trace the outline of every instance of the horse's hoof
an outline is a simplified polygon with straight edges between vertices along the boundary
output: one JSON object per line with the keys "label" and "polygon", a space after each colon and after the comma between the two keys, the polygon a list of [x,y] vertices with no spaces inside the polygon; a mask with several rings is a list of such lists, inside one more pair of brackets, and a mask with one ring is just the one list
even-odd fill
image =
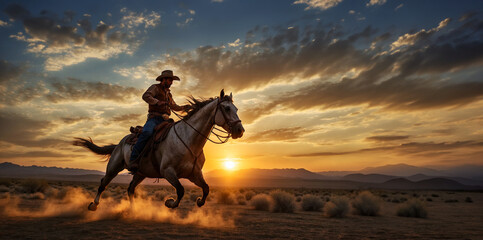
{"label": "horse's hoof", "polygon": [[92,211],[96,211],[97,209],[97,204],[96,204],[93,202],[91,202],[88,207],[88,210]]}
{"label": "horse's hoof", "polygon": [[174,199],[170,198],[169,200],[168,198],[165,202],[165,206],[169,208],[175,208],[179,205],[177,204],[176,204]]}
{"label": "horse's hoof", "polygon": [[202,201],[202,200],[199,196],[196,201],[198,207],[202,207],[205,203],[205,201]]}

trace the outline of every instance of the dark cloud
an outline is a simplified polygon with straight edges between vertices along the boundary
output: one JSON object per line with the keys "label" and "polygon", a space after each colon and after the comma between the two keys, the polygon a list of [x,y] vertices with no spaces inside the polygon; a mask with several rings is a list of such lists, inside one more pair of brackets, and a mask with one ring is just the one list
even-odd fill
{"label": "dark cloud", "polygon": [[99,82],[88,82],[73,78],[70,78],[65,81],[55,81],[51,83],[52,91],[46,95],[46,99],[54,103],[64,101],[95,100],[111,100],[121,102],[127,101],[133,97],[138,97],[142,94],[142,90],[131,87],[126,87],[118,85]]}
{"label": "dark cloud", "polygon": [[346,155],[366,153],[369,152],[386,152],[395,153],[403,155],[407,155],[416,154],[420,155],[423,154],[429,155],[433,154],[437,154],[441,152],[451,152],[447,150],[451,150],[463,148],[468,148],[479,149],[483,148],[483,142],[470,140],[468,141],[446,142],[437,143],[429,142],[421,143],[415,142],[405,143],[400,145],[385,147],[367,148],[353,151],[337,152],[317,152],[309,153],[288,155],[291,157],[304,157],[327,156]]}
{"label": "dark cloud", "polygon": [[294,127],[290,128],[286,128],[274,129],[258,132],[251,135],[247,138],[242,140],[242,141],[251,142],[258,142],[279,141],[283,141],[290,142],[295,141],[301,137],[302,136],[311,132],[312,130],[307,129],[300,127]]}
{"label": "dark cloud", "polygon": [[[412,47],[394,54],[378,55],[371,58],[371,65],[357,76],[350,78],[345,78],[337,82],[327,82],[322,78],[311,85],[294,91],[282,93],[263,105],[259,105],[240,114],[245,120],[249,122],[268,114],[281,107],[290,110],[295,110],[313,108],[332,108],[359,105],[380,106],[386,109],[405,111],[440,108],[465,105],[480,100],[483,96],[483,81],[479,79],[460,81],[456,79],[448,81],[442,81],[443,75],[471,67],[482,65],[483,61],[483,38],[476,40],[470,38],[465,42],[450,43],[435,41],[425,48],[421,49]],[[446,34],[446,39],[456,39],[466,33],[457,29]],[[310,67],[313,71],[322,69],[318,67]],[[394,73],[394,66],[398,66],[397,71]],[[349,66],[356,66],[354,63]]]}
{"label": "dark cloud", "polygon": [[65,142],[59,139],[49,138],[42,138],[48,130],[50,128],[54,127],[55,125],[47,121],[36,120],[28,118],[24,116],[12,113],[0,112],[0,124],[1,128],[0,141],[2,141],[14,144],[19,145],[30,147],[47,147],[56,146]]}
{"label": "dark cloud", "polygon": [[133,113],[131,114],[126,114],[112,117],[110,120],[110,121],[117,122],[125,122],[129,121],[138,120],[142,115],[146,115],[144,114],[139,114]]}
{"label": "dark cloud", "polygon": [[25,70],[25,68],[20,66],[17,66],[5,60],[0,60],[0,85],[2,85],[7,82],[14,80],[20,76]]}
{"label": "dark cloud", "polygon": [[61,121],[67,124],[71,124],[76,123],[82,121],[89,120],[93,119],[89,117],[63,117],[62,116]]}
{"label": "dark cloud", "polygon": [[366,38],[375,32],[370,26],[359,33],[351,35],[344,39],[334,40],[342,34],[334,29],[327,32],[323,30],[307,28],[302,31],[295,27],[291,29],[280,30],[273,35],[269,35],[261,39],[250,39],[255,43],[259,43],[253,47],[246,46],[236,51],[227,50],[221,47],[203,46],[196,49],[194,53],[183,53],[171,56],[153,66],[157,69],[167,65],[175,66],[178,71],[191,76],[200,80],[199,84],[195,88],[200,91],[217,89],[221,86],[228,86],[235,90],[264,86],[277,81],[295,79],[299,77],[311,77],[317,75],[330,75],[349,71],[355,67],[369,66],[372,56],[354,47],[354,43],[362,38]]}
{"label": "dark cloud", "polygon": [[380,142],[393,141],[400,140],[404,140],[409,138],[409,136],[389,135],[383,135],[381,136],[375,136],[367,137],[366,140]]}
{"label": "dark cloud", "polygon": [[20,158],[31,157],[35,158],[40,157],[50,157],[55,158],[64,157],[62,158],[68,157],[72,157],[72,155],[68,155],[54,152],[50,151],[38,151],[18,152],[14,152],[2,151],[4,152],[0,152],[0,158]]}

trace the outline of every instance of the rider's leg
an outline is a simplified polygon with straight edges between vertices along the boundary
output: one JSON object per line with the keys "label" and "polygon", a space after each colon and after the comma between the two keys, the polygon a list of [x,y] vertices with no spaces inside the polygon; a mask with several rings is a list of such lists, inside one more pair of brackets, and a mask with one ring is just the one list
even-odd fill
{"label": "rider's leg", "polygon": [[138,165],[136,161],[136,160],[139,156],[140,152],[141,153],[150,137],[153,135],[154,129],[156,125],[160,123],[159,118],[155,117],[153,118],[149,118],[143,127],[143,129],[136,143],[133,147],[132,153],[131,154],[129,164],[130,162],[129,170],[133,173],[137,171]]}

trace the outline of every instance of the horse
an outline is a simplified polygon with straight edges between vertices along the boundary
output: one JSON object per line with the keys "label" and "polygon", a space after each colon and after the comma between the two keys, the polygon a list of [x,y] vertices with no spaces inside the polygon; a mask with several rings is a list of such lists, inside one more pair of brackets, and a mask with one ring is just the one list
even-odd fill
{"label": "horse", "polygon": [[[220,96],[204,100],[191,97],[189,102],[191,106],[191,110],[171,127],[166,137],[154,150],[155,160],[141,158],[138,171],[134,174],[127,191],[130,201],[133,202],[136,186],[142,182],[146,177],[153,178],[165,178],[176,190],[177,196],[176,200],[170,198],[165,201],[165,206],[172,208],[177,208],[184,194],[184,188],[178,179],[184,178],[189,180],[202,189],[203,195],[197,198],[196,202],[198,207],[203,206],[209,193],[209,186],[205,181],[202,173],[202,169],[205,162],[205,156],[203,150],[204,146],[209,139],[209,135],[217,125],[222,127],[227,134],[223,142],[217,133],[220,143],[226,142],[230,136],[234,139],[241,138],[245,130],[237,114],[238,108],[234,105],[232,94],[226,95],[221,89]],[[132,145],[126,143],[127,135],[116,145],[108,145],[101,147],[94,144],[92,140],[77,138],[73,145],[85,147],[97,154],[107,156],[108,162],[105,176],[101,180],[95,199],[89,204],[88,209],[92,211],[96,210],[99,204],[100,196],[112,179],[128,166],[132,149]]]}

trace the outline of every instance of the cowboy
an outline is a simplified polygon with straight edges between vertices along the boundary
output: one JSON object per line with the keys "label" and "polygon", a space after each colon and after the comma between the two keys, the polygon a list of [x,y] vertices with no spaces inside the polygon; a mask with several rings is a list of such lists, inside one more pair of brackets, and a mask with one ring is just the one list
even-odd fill
{"label": "cowboy", "polygon": [[191,106],[189,105],[180,106],[176,104],[170,92],[170,87],[174,81],[172,80],[180,81],[179,77],[175,76],[171,70],[165,70],[155,79],[161,83],[157,84],[154,84],[148,88],[146,92],[143,94],[142,99],[149,104],[148,114],[148,118],[138,139],[132,150],[129,163],[129,171],[134,174],[138,169],[138,158],[150,137],[153,135],[155,126],[163,122],[168,120],[172,110],[177,111],[188,111]]}

